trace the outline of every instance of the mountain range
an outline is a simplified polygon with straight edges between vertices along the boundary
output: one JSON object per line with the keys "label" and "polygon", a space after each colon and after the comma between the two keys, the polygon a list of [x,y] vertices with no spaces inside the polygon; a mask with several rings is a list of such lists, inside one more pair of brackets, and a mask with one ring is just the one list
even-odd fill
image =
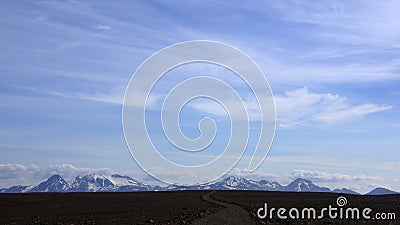
{"label": "mountain range", "polygon": [[[131,192],[154,191],[170,191],[193,190],[247,190],[270,191],[297,192],[327,192],[351,194],[360,194],[352,190],[346,188],[331,190],[326,187],[321,187],[316,185],[309,180],[298,178],[285,186],[282,185],[277,182],[271,182],[264,180],[256,181],[236,176],[231,176],[219,181],[207,184],[188,186],[171,185],[167,186],[151,185],[143,183],[128,176],[115,174],[110,176],[95,174],[89,174],[84,176],[78,176],[71,180],[67,181],[63,179],[60,175],[54,175],[50,177],[45,181],[35,186],[27,186],[19,185],[0,189],[0,193],[21,193],[44,192]],[[377,188],[366,194],[370,195],[400,194],[384,188]]]}

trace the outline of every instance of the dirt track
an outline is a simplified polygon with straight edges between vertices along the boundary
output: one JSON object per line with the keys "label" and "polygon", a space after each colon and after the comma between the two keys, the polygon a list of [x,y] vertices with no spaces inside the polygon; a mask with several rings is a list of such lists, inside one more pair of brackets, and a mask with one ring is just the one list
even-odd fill
{"label": "dirt track", "polygon": [[212,195],[216,193],[216,191],[212,191],[203,195],[203,200],[210,203],[222,206],[223,208],[219,209],[216,213],[209,215],[203,218],[201,218],[194,222],[195,225],[218,224],[242,225],[245,224],[255,224],[254,220],[244,208],[238,205],[237,205],[216,200],[212,198]]}

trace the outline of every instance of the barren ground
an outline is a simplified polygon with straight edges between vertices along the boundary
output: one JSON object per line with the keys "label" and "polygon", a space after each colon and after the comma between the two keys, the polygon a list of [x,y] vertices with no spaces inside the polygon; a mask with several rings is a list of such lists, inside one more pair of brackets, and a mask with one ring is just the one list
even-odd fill
{"label": "barren ground", "polygon": [[377,212],[392,212],[396,214],[396,220],[343,220],[325,218],[320,220],[282,220],[277,218],[271,219],[267,218],[262,220],[256,217],[256,211],[266,203],[271,207],[299,208],[306,207],[312,207],[319,209],[331,205],[336,207],[336,199],[341,194],[325,193],[298,193],[276,192],[246,191],[183,191],[179,192],[149,192],[127,193],[41,193],[19,194],[0,194],[0,224],[201,224],[317,224],[400,224],[400,195],[376,196],[364,196],[344,195],[349,203],[345,207],[357,207],[361,209],[368,207],[372,209],[371,215]]}

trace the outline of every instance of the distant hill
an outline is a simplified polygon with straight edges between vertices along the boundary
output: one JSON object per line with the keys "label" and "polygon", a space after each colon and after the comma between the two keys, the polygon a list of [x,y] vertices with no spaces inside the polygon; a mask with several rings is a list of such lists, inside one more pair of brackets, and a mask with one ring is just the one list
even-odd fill
{"label": "distant hill", "polygon": [[400,194],[400,193],[384,188],[380,187],[377,188],[366,194],[367,195],[381,195],[396,194]]}
{"label": "distant hill", "polygon": [[351,194],[355,195],[359,195],[360,193],[354,191],[349,189],[343,188],[341,189],[335,189],[331,192],[336,193]]}

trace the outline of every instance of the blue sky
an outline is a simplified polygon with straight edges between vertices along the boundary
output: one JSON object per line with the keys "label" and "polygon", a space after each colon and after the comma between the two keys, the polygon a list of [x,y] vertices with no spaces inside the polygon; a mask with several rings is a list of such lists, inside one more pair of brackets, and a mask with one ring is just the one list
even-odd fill
{"label": "blue sky", "polygon": [[[400,118],[400,21],[400,3],[396,1],[325,1],[321,2],[291,1],[280,2],[264,1],[239,2],[233,5],[225,1],[129,1],[117,4],[99,1],[10,1],[0,3],[0,50],[0,106],[1,110],[0,129],[0,187],[20,183],[36,183],[54,171],[70,175],[92,171],[124,172],[146,181],[150,181],[133,161],[124,141],[121,120],[123,94],[132,74],[144,60],[160,49],[178,42],[201,39],[219,41],[241,49],[257,63],[268,79],[275,97],[277,112],[277,128],[274,143],[266,160],[254,175],[246,172],[246,156],[232,173],[255,178],[261,177],[286,183],[295,177],[301,176],[330,187],[347,187],[364,192],[378,185],[400,191]],[[186,131],[188,135],[196,135],[197,119],[205,113],[217,117],[221,116],[214,105],[197,103],[188,112]],[[211,71],[217,74],[229,74],[218,70]],[[239,93],[246,95],[246,90],[239,88]],[[175,176],[167,171],[165,176]],[[168,82],[177,81],[172,77]]]}

